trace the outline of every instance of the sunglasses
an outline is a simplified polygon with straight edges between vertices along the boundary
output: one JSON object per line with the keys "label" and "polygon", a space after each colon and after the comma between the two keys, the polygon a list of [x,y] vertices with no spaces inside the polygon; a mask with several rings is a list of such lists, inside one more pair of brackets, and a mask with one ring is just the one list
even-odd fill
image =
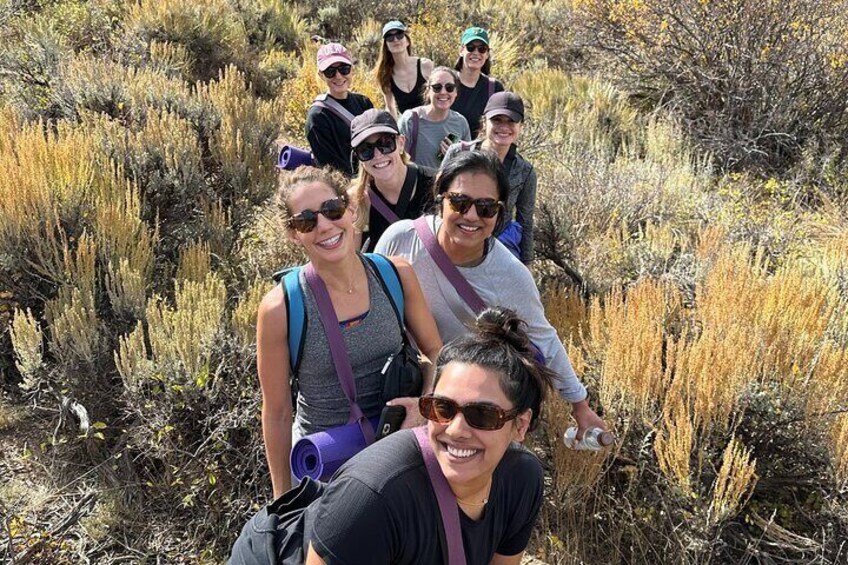
{"label": "sunglasses", "polygon": [[449,424],[461,411],[467,424],[476,429],[490,431],[501,429],[507,422],[517,417],[522,412],[518,409],[506,411],[495,405],[479,402],[472,402],[460,406],[453,400],[426,394],[419,399],[419,412],[426,419],[442,424]]}
{"label": "sunglasses", "polygon": [[476,51],[483,55],[489,51],[489,46],[485,44],[481,43],[474,44],[468,44],[464,47],[468,53],[472,53]]}
{"label": "sunglasses", "polygon": [[455,92],[456,88],[457,88],[455,83],[448,83],[444,84],[440,83],[434,83],[429,85],[430,89],[435,93],[440,93],[444,87],[445,92],[451,93]]}
{"label": "sunglasses", "polygon": [[369,161],[375,157],[375,149],[379,149],[382,155],[387,155],[394,152],[397,147],[397,141],[396,136],[388,135],[384,135],[374,142],[363,142],[354,148],[354,152],[359,160],[363,162]]}
{"label": "sunglasses", "polygon": [[405,36],[405,32],[399,30],[398,31],[388,32],[384,37],[385,42],[393,42],[402,40]]}
{"label": "sunglasses", "polygon": [[492,218],[496,216],[500,210],[501,202],[491,198],[480,198],[474,199],[464,194],[449,192],[438,197],[439,204],[446,197],[450,206],[454,211],[463,215],[469,211],[473,204],[477,213],[480,218]]}
{"label": "sunglasses", "polygon": [[295,215],[291,216],[288,220],[288,226],[293,229],[301,233],[307,233],[313,231],[317,226],[319,213],[332,222],[342,219],[347,209],[347,199],[342,196],[336,198],[327,200],[322,203],[317,211],[307,209]]}
{"label": "sunglasses", "polygon": [[324,76],[331,79],[335,77],[338,71],[343,77],[349,75],[352,69],[352,65],[348,64],[340,64],[342,65],[328,67],[326,70],[321,71]]}

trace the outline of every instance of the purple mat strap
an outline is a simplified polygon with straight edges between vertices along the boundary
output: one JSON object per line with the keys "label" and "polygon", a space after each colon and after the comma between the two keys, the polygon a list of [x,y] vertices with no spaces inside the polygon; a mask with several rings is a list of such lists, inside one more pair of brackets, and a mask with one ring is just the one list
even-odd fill
{"label": "purple mat strap", "polygon": [[486,304],[480,297],[453,263],[438,243],[435,236],[427,224],[426,217],[422,216],[413,222],[414,227],[429,254],[439,268],[456,290],[460,296],[478,316],[486,308]]}
{"label": "purple mat strap", "polygon": [[371,204],[384,219],[390,224],[397,222],[399,218],[378,195],[375,195],[369,187],[366,191],[368,197]]}
{"label": "purple mat strap", "polygon": [[374,431],[361,409],[356,402],[356,386],[352,368],[343,337],[339,328],[339,323],[325,284],[310,261],[304,268],[304,274],[307,282],[315,298],[321,319],[329,344],[331,356],[342,388],[350,407],[350,423],[357,422],[360,426],[367,445],[373,444],[375,438]]}
{"label": "purple mat strap", "polygon": [[466,559],[461,532],[458,507],[455,496],[442,472],[429,441],[427,426],[413,428],[432,485],[437,498],[448,548],[448,565],[466,565]]}

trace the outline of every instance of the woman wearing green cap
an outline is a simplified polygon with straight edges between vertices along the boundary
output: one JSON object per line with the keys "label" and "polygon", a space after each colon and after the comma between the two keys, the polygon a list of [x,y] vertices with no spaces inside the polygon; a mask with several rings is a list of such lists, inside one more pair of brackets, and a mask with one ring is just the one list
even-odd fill
{"label": "woman wearing green cap", "polygon": [[408,34],[408,27],[400,21],[394,20],[384,24],[382,31],[383,43],[374,72],[384,97],[386,108],[396,120],[404,111],[425,104],[422,92],[427,78],[434,68],[433,60],[412,56],[411,39]]}
{"label": "woman wearing green cap", "polygon": [[461,37],[461,49],[455,67],[459,72],[460,78],[458,96],[451,109],[465,117],[471,130],[472,139],[477,135],[481,118],[489,98],[496,92],[505,91],[502,83],[489,76],[491,66],[488,31],[480,27],[470,27],[464,31]]}

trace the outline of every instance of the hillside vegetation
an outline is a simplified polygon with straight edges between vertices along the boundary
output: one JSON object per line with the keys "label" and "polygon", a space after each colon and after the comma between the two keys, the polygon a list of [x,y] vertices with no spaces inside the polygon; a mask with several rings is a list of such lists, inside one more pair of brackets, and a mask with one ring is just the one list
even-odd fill
{"label": "hillside vegetation", "polygon": [[299,5],[275,0],[0,0],[0,477],[0,560],[21,563],[221,563],[247,517],[272,493],[261,443],[254,340],[256,308],[275,270],[303,259],[288,243],[273,203],[275,152],[280,141],[302,144],[305,112],[319,88],[312,35],[342,40],[359,59],[353,88],[382,103],[368,71],[377,57],[382,22],[399,17],[410,23],[414,50],[441,63],[454,62],[462,29],[473,24],[492,29],[493,74],[526,99],[530,111],[520,148],[539,173],[535,273],[549,313],[596,405],[621,440],[612,450],[598,455],[565,450],[560,439],[568,424],[568,407],[554,401],[530,446],[542,457],[548,476],[545,506],[530,550],[548,563],[844,563],[848,557],[848,92],[848,3],[842,0],[570,0],[450,2],[446,0],[323,0]]}

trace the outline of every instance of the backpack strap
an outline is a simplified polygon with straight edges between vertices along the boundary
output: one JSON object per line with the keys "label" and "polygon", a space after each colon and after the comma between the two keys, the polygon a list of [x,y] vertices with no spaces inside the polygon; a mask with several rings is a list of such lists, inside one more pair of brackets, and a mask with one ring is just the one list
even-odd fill
{"label": "backpack strap", "polygon": [[374,269],[385,291],[391,302],[402,331],[405,329],[404,319],[404,297],[402,284],[399,275],[393,263],[385,256],[375,253],[365,253],[364,256]]}
{"label": "backpack strap", "polygon": [[312,105],[325,109],[329,111],[344,121],[349,126],[354,117],[354,115],[345,108],[337,101],[331,97],[327,93],[323,93],[315,98]]}
{"label": "backpack strap", "polygon": [[461,531],[457,501],[439,465],[430,443],[426,425],[413,430],[420,449],[427,473],[438,503],[447,549],[448,558],[446,562],[452,565],[466,565],[466,559]]}
{"label": "backpack strap", "polygon": [[296,380],[296,375],[298,371],[305,340],[305,333],[307,317],[303,293],[299,280],[299,274],[302,267],[298,266],[275,274],[274,279],[280,283],[283,291],[287,315],[287,329],[291,375],[291,379]]}
{"label": "backpack strap", "polygon": [[488,98],[491,98],[494,93],[495,93],[496,81],[491,77],[487,77],[488,83]]}

